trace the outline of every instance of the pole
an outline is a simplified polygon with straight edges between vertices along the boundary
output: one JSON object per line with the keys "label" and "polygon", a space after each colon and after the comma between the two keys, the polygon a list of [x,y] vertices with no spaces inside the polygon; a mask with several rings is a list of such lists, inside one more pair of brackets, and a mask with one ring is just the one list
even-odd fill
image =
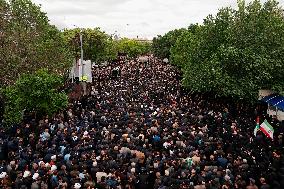
{"label": "pole", "polygon": [[81,59],[82,73],[81,84],[82,82],[83,93],[84,97],[86,94],[86,81],[84,81],[85,71],[85,65],[83,57],[83,39],[82,32],[81,30],[80,35],[81,51]]}
{"label": "pole", "polygon": [[76,66],[76,58],[75,60],[72,67],[71,72],[71,76],[72,78],[71,79],[73,85],[74,82],[74,74]]}
{"label": "pole", "polygon": [[72,78],[71,79],[73,85],[74,82],[74,72],[72,67]]}

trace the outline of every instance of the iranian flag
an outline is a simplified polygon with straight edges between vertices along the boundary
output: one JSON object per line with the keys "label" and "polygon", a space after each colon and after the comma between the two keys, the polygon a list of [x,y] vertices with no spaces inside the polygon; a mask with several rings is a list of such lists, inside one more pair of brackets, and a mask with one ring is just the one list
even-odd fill
{"label": "iranian flag", "polygon": [[260,130],[268,137],[272,139],[273,139],[274,128],[273,130],[273,128],[267,121],[266,119],[260,126]]}

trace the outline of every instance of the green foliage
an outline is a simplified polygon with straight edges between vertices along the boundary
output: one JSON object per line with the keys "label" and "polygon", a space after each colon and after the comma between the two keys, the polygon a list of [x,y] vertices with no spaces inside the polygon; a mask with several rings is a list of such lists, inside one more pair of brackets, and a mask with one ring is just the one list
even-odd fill
{"label": "green foliage", "polygon": [[84,59],[90,60],[93,62],[101,63],[99,62],[109,61],[113,60],[117,58],[118,52],[122,53],[126,53],[130,57],[135,57],[142,54],[146,54],[150,52],[151,48],[151,44],[149,43],[136,41],[136,40],[124,38],[119,40],[113,40],[111,36],[100,30],[100,28],[89,29],[83,29],[78,28],[70,30],[65,30],[63,33],[65,40],[66,44],[68,44],[75,58],[79,59],[81,54],[80,41],[80,33],[83,37],[83,41]]}
{"label": "green foliage", "polygon": [[130,57],[136,57],[140,55],[144,55],[150,53],[151,49],[151,44],[147,42],[142,42],[132,39],[124,38],[117,41],[116,40],[116,45],[117,51],[121,53],[125,53]]}
{"label": "green foliage", "polygon": [[100,62],[105,61],[112,60],[116,58],[117,54],[116,50],[113,44],[114,43],[113,39],[109,35],[102,31],[98,28],[91,29],[89,28],[85,29],[75,28],[77,29],[65,30],[64,29],[63,33],[66,44],[68,44],[70,49],[73,53],[73,56],[78,59],[80,58],[81,51],[80,40],[80,33],[82,36],[83,41],[84,59],[86,60],[90,60],[93,62]]}
{"label": "green foliage", "polygon": [[16,123],[20,122],[23,110],[26,110],[30,112],[35,112],[39,115],[51,115],[67,107],[68,102],[68,98],[66,94],[58,91],[63,84],[62,77],[54,74],[49,73],[46,69],[42,70],[38,70],[35,74],[24,74],[17,80],[15,84],[5,88],[2,92],[3,92],[5,100],[5,105],[4,120],[8,123]]}
{"label": "green foliage", "polygon": [[70,66],[71,66],[72,62],[71,56],[64,43],[63,38],[59,30],[54,26],[49,24],[49,21],[45,13],[41,11],[39,6],[36,5],[29,0],[0,0],[0,23],[1,27],[0,38],[0,65],[1,69],[0,76],[0,85],[6,85],[13,84],[19,76],[24,73],[33,73],[41,68],[45,68],[55,73],[63,75]]}
{"label": "green foliage", "polygon": [[230,8],[225,8],[220,10],[215,17],[209,15],[204,21],[203,26],[191,27],[178,38],[175,45],[171,50],[171,62],[180,67],[183,71],[183,84],[194,92],[206,92],[210,91],[222,96],[228,96],[252,100],[256,99],[259,89],[271,89],[277,92],[284,92],[284,63],[282,59],[284,52],[284,22],[283,11],[275,0],[270,0],[263,4],[256,0],[245,6],[244,1],[239,1],[239,7],[237,11]]}
{"label": "green foliage", "polygon": [[170,56],[170,51],[171,47],[175,45],[177,39],[181,34],[187,30],[183,28],[181,29],[176,29],[172,31],[170,31],[164,35],[162,36],[158,35],[160,36],[153,38],[153,43],[152,48],[153,46],[153,51],[154,55],[160,58],[169,58]]}

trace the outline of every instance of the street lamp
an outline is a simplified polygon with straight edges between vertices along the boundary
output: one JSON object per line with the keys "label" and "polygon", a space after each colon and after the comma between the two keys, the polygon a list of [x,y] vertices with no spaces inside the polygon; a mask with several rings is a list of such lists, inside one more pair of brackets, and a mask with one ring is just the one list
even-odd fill
{"label": "street lamp", "polygon": [[83,89],[83,95],[86,95],[86,83],[85,79],[86,81],[85,74],[85,65],[83,57],[83,39],[82,30],[80,30],[80,35],[81,51],[81,58],[82,72],[82,76],[81,80]]}
{"label": "street lamp", "polygon": [[129,35],[128,31],[129,33],[129,25],[131,24],[126,24],[126,34],[125,34],[127,38],[127,35],[130,39]]}
{"label": "street lamp", "polygon": [[[81,74],[82,74],[81,78],[81,82],[83,90],[83,95],[86,95],[86,84],[85,69],[85,64],[83,58],[83,38],[82,29],[80,29],[80,40],[81,56],[81,62],[82,70]],[[74,26],[78,28],[75,24]]]}

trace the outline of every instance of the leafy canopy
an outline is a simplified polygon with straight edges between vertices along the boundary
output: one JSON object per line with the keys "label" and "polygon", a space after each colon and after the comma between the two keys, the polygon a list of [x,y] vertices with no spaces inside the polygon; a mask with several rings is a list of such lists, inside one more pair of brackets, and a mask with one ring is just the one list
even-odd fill
{"label": "leafy canopy", "polygon": [[17,80],[15,84],[8,87],[2,90],[6,103],[5,107],[4,120],[8,123],[17,123],[21,121],[21,116],[24,109],[30,112],[35,112],[39,115],[51,115],[67,107],[68,102],[68,98],[66,94],[62,92],[58,92],[63,83],[63,78],[57,75],[49,73],[46,69],[42,69],[33,74],[24,74]]}
{"label": "leafy canopy", "polygon": [[160,58],[169,58],[170,56],[170,49],[175,45],[177,38],[187,29],[182,28],[180,29],[176,29],[172,31],[170,31],[164,35],[163,36],[159,35],[158,37],[153,38],[153,44],[152,46],[154,55]]}
{"label": "leafy canopy", "polygon": [[40,7],[36,5],[29,0],[0,0],[0,24],[1,28],[0,33],[0,65],[1,69],[0,76],[0,85],[6,85],[13,84],[19,76],[24,73],[33,73],[41,68],[45,68],[55,73],[63,75],[72,63],[71,55],[65,45],[61,32],[54,26],[49,24],[48,16],[41,11]]}
{"label": "leafy canopy", "polygon": [[275,0],[269,0],[263,4],[256,0],[246,5],[244,1],[239,1],[237,11],[230,8],[224,8],[219,11],[216,16],[209,15],[204,21],[203,25],[199,26],[189,27],[187,31],[180,35],[171,51],[171,62],[180,67],[183,71],[183,84],[193,92],[206,92],[210,91],[222,96],[229,96],[237,98],[252,99],[256,99],[259,89],[271,89],[277,92],[284,91],[284,64],[283,60],[284,52],[284,19],[283,10]]}
{"label": "leafy canopy", "polygon": [[140,55],[149,53],[151,50],[151,44],[146,42],[140,42],[136,40],[132,39],[125,38],[117,40],[112,39],[112,36],[109,35],[102,31],[98,28],[90,29],[91,28],[84,29],[77,28],[69,30],[64,30],[63,34],[65,41],[69,46],[70,50],[73,52],[73,56],[79,59],[81,54],[81,50],[80,35],[82,35],[83,43],[84,59],[90,60],[93,62],[101,63],[99,62],[109,61],[113,60],[117,58],[118,53],[126,53],[130,57],[135,57]]}
{"label": "leafy canopy", "polygon": [[81,54],[81,50],[80,35],[82,35],[83,43],[84,59],[86,60],[90,60],[93,62],[99,62],[111,60],[115,59],[117,55],[116,51],[113,45],[114,42],[111,36],[100,30],[100,28],[96,28],[92,29],[90,28],[84,29],[76,28],[74,29],[67,29],[63,31],[64,39],[69,48],[73,54],[73,57],[79,59]]}
{"label": "leafy canopy", "polygon": [[133,58],[139,56],[139,55],[143,55],[147,54],[151,52],[151,44],[147,42],[141,42],[134,39],[123,38],[114,42],[116,43],[115,45],[119,53],[124,53],[128,55],[128,56]]}

